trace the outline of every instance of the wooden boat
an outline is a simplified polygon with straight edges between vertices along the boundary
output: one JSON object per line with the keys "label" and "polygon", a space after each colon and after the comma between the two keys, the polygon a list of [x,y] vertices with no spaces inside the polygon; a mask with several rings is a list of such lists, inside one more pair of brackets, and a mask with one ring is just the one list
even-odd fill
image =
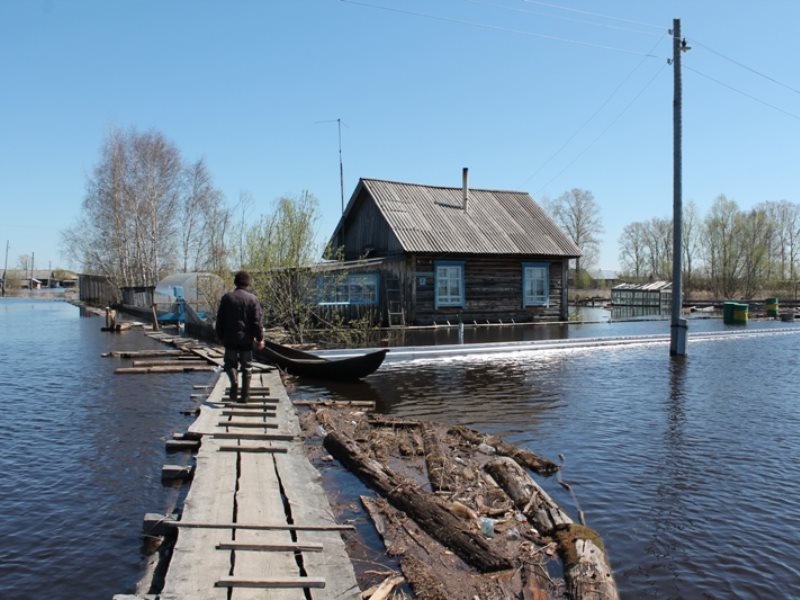
{"label": "wooden boat", "polygon": [[333,359],[328,359],[265,340],[265,349],[255,352],[258,357],[276,365],[290,374],[321,379],[348,381],[360,379],[372,373],[378,369],[384,360],[388,349],[383,349],[357,356]]}

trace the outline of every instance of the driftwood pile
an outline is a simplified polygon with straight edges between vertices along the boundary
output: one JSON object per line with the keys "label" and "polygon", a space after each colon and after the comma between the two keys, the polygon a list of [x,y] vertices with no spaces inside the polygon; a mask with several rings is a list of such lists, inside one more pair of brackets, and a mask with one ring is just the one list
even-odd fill
{"label": "driftwood pile", "polygon": [[610,566],[598,533],[573,521],[532,478],[529,471],[548,477],[559,469],[555,463],[491,436],[460,426],[452,427],[420,421],[392,419],[351,408],[339,409],[314,406],[300,418],[307,435],[323,435],[323,448],[378,494],[360,499],[385,544],[388,554],[398,558],[403,573],[391,576],[364,598],[391,598],[392,588],[406,581],[417,598],[424,600],[478,599],[482,600],[507,599],[542,600],[550,598],[613,599],[618,597]]}

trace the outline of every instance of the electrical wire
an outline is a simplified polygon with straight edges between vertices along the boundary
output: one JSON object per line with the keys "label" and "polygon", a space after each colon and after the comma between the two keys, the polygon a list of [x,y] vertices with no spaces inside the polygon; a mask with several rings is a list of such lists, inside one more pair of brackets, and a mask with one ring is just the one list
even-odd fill
{"label": "electrical wire", "polygon": [[554,181],[570,168],[598,142],[624,115],[636,101],[650,86],[661,74],[667,66],[666,62],[642,88],[636,95],[611,122],[606,128],[602,131],[568,164],[560,171],[543,185],[536,193],[536,197],[549,186]]}
{"label": "electrical wire", "polygon": [[[647,56],[635,51],[599,44],[557,36],[508,28],[489,24],[435,15],[374,4],[357,0],[340,0],[340,2],[352,5],[430,19],[478,28],[531,37],[571,44],[638,56]],[[664,58],[653,55],[649,58]]]}
{"label": "electrical wire", "polygon": [[709,80],[719,85],[750,99],[795,119],[800,120],[800,115],[795,114],[763,100],[753,95],[736,88],[687,65],[683,63],[683,68]]}
{"label": "electrical wire", "polygon": [[501,4],[484,0],[463,0],[464,2],[492,7],[507,11],[520,13],[528,15],[545,17],[574,23],[615,30],[636,33],[651,36],[664,36],[669,35],[665,32],[659,33],[615,25],[557,15],[552,13],[538,12]]}
{"label": "electrical wire", "polygon": [[797,89],[774,78],[759,71],[723,54],[700,42],[695,39],[689,39],[692,45],[701,47],[710,52],[746,70],[771,82],[795,93],[800,95],[800,90]]}
{"label": "electrical wire", "polygon": [[545,2],[540,0],[521,0],[526,3],[533,4],[564,11],[612,20],[621,22],[659,29],[663,29],[663,26],[639,21],[612,16],[564,6],[549,2]]}
{"label": "electrical wire", "polygon": [[[606,99],[592,115],[588,117],[560,147],[531,175],[519,187],[523,188],[529,181],[535,177],[553,160],[579,135],[612,100],[623,86],[645,62],[648,58],[646,55],[627,75],[614,89]],[[659,40],[651,49],[648,55],[653,53],[662,40]]]}

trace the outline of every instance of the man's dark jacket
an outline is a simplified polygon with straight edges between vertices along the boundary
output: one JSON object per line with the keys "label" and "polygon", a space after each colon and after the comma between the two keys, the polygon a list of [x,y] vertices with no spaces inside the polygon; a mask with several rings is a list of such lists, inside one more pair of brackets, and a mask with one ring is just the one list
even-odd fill
{"label": "man's dark jacket", "polygon": [[222,296],[217,315],[216,326],[216,334],[226,348],[231,348],[239,350],[253,350],[254,340],[263,340],[263,332],[262,323],[263,315],[262,308],[256,296],[241,287]]}

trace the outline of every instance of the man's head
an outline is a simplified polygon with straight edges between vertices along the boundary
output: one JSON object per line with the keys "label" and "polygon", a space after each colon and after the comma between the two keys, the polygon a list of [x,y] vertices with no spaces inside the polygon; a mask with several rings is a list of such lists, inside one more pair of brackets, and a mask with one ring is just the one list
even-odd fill
{"label": "man's head", "polygon": [[249,273],[245,271],[240,271],[235,274],[234,279],[234,285],[238,288],[248,288],[251,283],[251,277]]}

